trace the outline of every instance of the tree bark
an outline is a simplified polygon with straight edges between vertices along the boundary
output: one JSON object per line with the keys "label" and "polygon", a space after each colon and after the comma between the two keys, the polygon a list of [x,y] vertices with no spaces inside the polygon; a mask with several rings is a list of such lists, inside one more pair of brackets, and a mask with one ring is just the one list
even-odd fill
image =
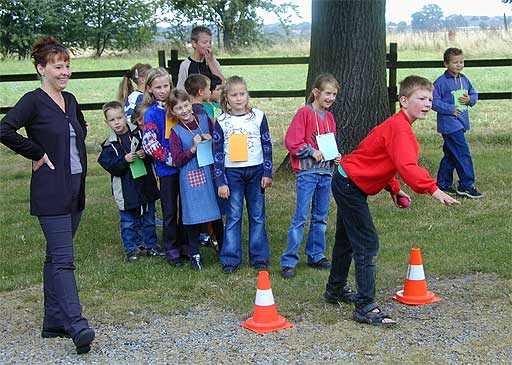
{"label": "tree bark", "polygon": [[344,154],[352,151],[371,129],[389,116],[389,108],[386,81],[386,61],[385,0],[312,0],[311,54],[308,73],[308,90],[317,75],[324,72],[332,73],[340,83],[341,87],[338,97],[331,109],[336,121],[338,130],[337,136],[340,152]]}

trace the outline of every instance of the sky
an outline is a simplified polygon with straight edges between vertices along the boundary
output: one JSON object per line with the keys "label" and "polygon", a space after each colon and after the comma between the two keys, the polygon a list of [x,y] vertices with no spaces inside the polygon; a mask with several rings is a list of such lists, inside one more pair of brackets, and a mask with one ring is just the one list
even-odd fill
{"label": "sky", "polygon": [[[504,12],[508,16],[512,16],[512,5],[503,3],[499,0],[420,0],[386,0],[386,22],[397,22],[404,21],[410,25],[411,19],[411,14],[421,11],[422,7],[428,4],[436,4],[441,8],[445,17],[452,14],[461,15],[496,16],[503,16]],[[289,2],[298,5],[301,18],[294,17],[292,23],[311,22],[311,0],[274,0],[274,3],[278,4]],[[277,19],[265,13],[264,20],[265,24],[277,23]]]}

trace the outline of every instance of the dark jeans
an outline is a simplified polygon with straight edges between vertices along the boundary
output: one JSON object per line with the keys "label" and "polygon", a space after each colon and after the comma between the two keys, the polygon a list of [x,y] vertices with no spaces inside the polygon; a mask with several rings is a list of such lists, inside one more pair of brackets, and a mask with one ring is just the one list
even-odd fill
{"label": "dark jeans", "polygon": [[450,134],[442,134],[444,142],[443,147],[444,156],[441,160],[437,176],[437,184],[439,188],[446,189],[452,186],[453,182],[453,173],[455,169],[459,178],[458,188],[462,190],[473,188],[475,181],[475,176],[471,153],[465,137],[464,130],[460,130]]}
{"label": "dark jeans", "polygon": [[178,213],[181,209],[178,203],[179,199],[179,174],[175,174],[173,175],[159,177],[160,183],[160,197],[163,219],[163,244],[167,260],[168,259],[176,259],[182,255],[186,256],[190,256],[190,247],[185,237],[183,226],[181,219],[181,213],[178,219]]}
{"label": "dark jeans", "polygon": [[332,193],[337,205],[336,233],[332,256],[332,265],[327,285],[327,290],[336,291],[346,285],[351,262],[354,259],[357,294],[355,302],[356,308],[361,308],[375,300],[376,259],[379,247],[379,242],[367,202],[367,195],[360,190],[353,182],[341,175],[336,171],[333,176],[332,187]]}
{"label": "dark jeans", "polygon": [[[202,230],[204,223],[189,225],[184,225],[187,240],[190,246],[190,256],[194,255],[199,254],[199,237]],[[213,234],[214,234],[220,247],[222,247],[223,242],[224,228],[223,221],[219,218],[218,220],[212,221]]]}
{"label": "dark jeans", "polygon": [[43,273],[44,285],[44,315],[43,328],[63,328],[73,337],[82,330],[89,327],[88,322],[82,315],[82,308],[80,303],[74,273],[75,268],[74,261],[73,238],[80,221],[81,213],[78,209],[78,197],[80,186],[80,174],[72,175],[73,191],[73,209],[71,214],[52,216],[38,216],[46,241],[46,256]]}

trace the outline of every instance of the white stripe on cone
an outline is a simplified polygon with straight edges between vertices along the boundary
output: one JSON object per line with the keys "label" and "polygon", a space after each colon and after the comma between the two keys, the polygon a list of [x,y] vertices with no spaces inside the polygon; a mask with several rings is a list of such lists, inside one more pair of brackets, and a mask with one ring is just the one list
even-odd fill
{"label": "white stripe on cone", "polygon": [[257,289],[256,297],[255,301],[255,305],[262,306],[266,306],[275,305],[274,300],[272,292],[272,289],[263,290]]}
{"label": "white stripe on cone", "polygon": [[423,269],[423,265],[409,265],[407,275],[407,279],[410,280],[425,280],[424,270]]}

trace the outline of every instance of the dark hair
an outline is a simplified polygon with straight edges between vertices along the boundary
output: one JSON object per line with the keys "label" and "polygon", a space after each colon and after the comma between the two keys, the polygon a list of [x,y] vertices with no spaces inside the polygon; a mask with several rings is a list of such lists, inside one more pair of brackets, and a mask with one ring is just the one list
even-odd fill
{"label": "dark hair", "polygon": [[140,78],[144,78],[147,72],[151,69],[151,65],[148,64],[136,63],[130,70],[126,71],[121,82],[120,82],[118,90],[118,101],[124,102],[126,99],[134,90],[132,83],[138,84]]}
{"label": "dark hair", "polygon": [[457,48],[449,48],[445,50],[443,57],[444,63],[449,63],[450,60],[452,56],[454,56],[463,55],[463,51],[461,49]]}
{"label": "dark hair", "polygon": [[406,77],[406,78],[399,82],[399,97],[405,96],[406,97],[410,97],[416,90],[420,89],[424,89],[428,90],[432,92],[434,89],[432,82],[430,80],[420,76],[415,75],[411,75]]}
{"label": "dark hair", "polygon": [[181,89],[173,89],[170,93],[166,103],[167,114],[171,114],[173,108],[177,105],[179,101],[185,102],[186,101],[190,101],[190,95],[185,91]]}
{"label": "dark hair", "polygon": [[37,69],[38,64],[45,67],[48,62],[53,62],[57,59],[60,59],[66,62],[69,62],[70,56],[68,49],[58,42],[55,38],[51,37],[47,37],[38,39],[32,46],[31,56],[33,59],[33,63],[36,69],[37,74],[40,75]]}
{"label": "dark hair", "polygon": [[210,80],[207,76],[200,74],[190,74],[185,81],[184,85],[185,89],[189,95],[195,97],[198,95],[199,91],[205,89],[205,88],[210,86]]}
{"label": "dark hair", "polygon": [[307,102],[308,104],[314,102],[315,98],[315,95],[313,94],[313,90],[316,89],[323,91],[326,85],[328,84],[334,86],[337,90],[338,91],[340,90],[340,86],[337,80],[332,74],[328,73],[324,73],[317,76],[312,85],[311,90],[312,90],[308,98]]}
{"label": "dark hair", "polygon": [[136,105],[131,116],[131,119],[130,119],[132,123],[133,124],[137,125],[136,121],[143,117],[145,112],[147,109],[147,107],[142,103]]}
{"label": "dark hair", "polygon": [[199,39],[199,35],[203,33],[207,34],[212,37],[212,33],[210,29],[204,26],[197,26],[193,28],[191,32],[191,40],[197,42]]}
{"label": "dark hair", "polygon": [[218,85],[222,85],[222,79],[216,75],[211,73],[206,76],[210,79],[210,90],[213,91],[215,90]]}
{"label": "dark hair", "polygon": [[[238,84],[242,84],[246,89],[249,97],[248,89],[247,91],[247,85],[245,81],[242,77],[238,76],[232,76],[227,79],[225,84],[222,90],[220,98],[220,104],[223,111],[227,114],[229,114],[231,109],[228,102],[227,98],[227,94],[229,93],[230,88],[234,85]],[[248,105],[246,106],[249,112],[252,112],[252,108]]]}
{"label": "dark hair", "polygon": [[112,101],[105,103],[102,107],[102,111],[106,120],[107,117],[107,112],[113,109],[121,109],[123,112],[124,114],[124,106],[119,101],[115,100],[116,101]]}

